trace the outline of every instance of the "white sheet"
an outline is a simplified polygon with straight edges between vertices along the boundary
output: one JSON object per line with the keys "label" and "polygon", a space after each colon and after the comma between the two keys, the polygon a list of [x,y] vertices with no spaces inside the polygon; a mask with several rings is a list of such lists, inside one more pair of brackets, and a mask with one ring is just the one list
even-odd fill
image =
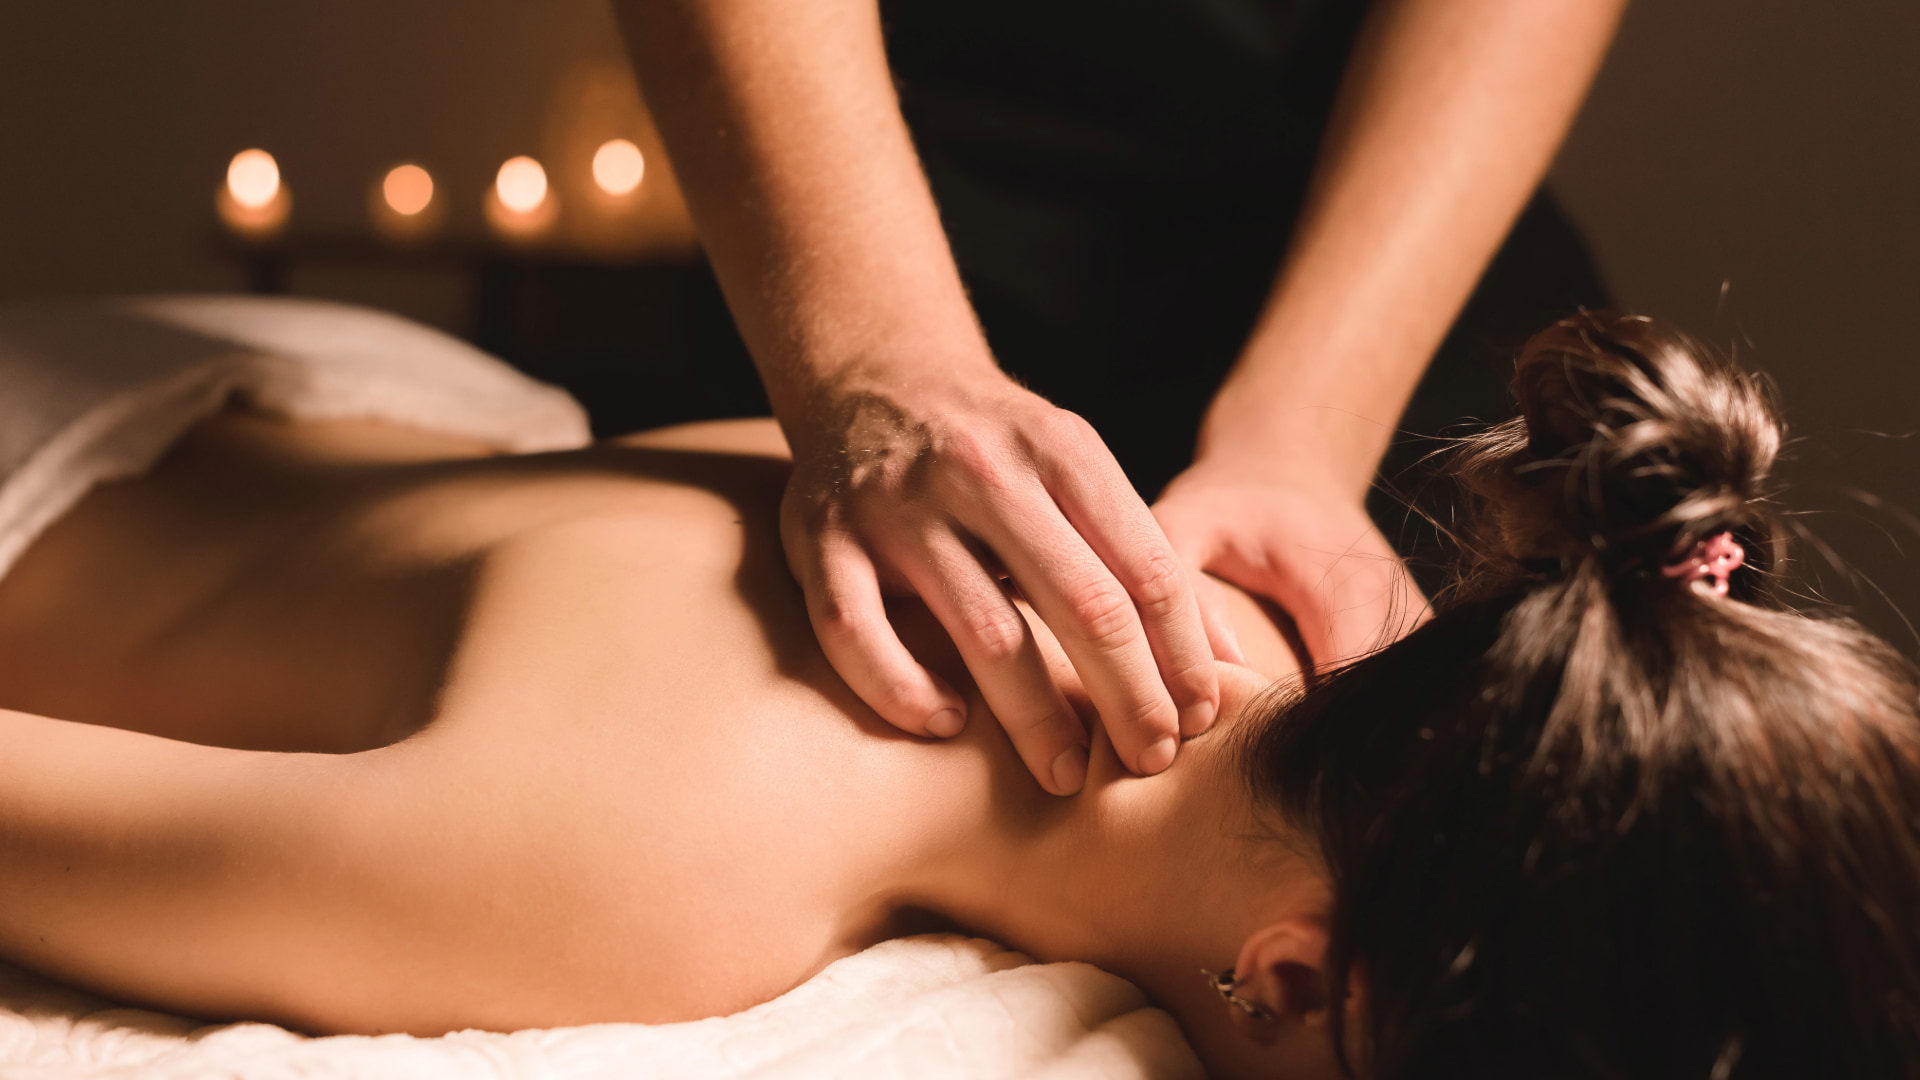
{"label": "white sheet", "polygon": [[818,1077],[933,1080],[982,1080],[1023,1077],[1046,1080],[1187,1080],[1204,1074],[1173,1021],[1129,983],[1083,963],[1038,964],[989,942],[953,936],[929,936],[888,942],[832,965],[814,979],[780,998],[734,1016],[670,1025],[608,1024],[507,1034],[464,1032],[433,1039],[404,1036],[308,1038],[275,1026],[253,1023],[205,1026],[188,1019],[121,1007],[0,964],[0,1076],[10,1080],[181,1080],[224,1077],[264,1080],[497,1078],[559,1080],[640,1076],[653,1080],[797,1080]]}
{"label": "white sheet", "polygon": [[508,451],[527,452],[581,447],[589,438],[586,414],[567,393],[533,380],[461,341],[388,313],[318,300],[227,296],[179,296],[76,303],[25,303],[0,308],[0,576],[34,540],[97,483],[144,473],[184,431],[238,394],[265,412],[306,420],[375,419],[463,436]]}

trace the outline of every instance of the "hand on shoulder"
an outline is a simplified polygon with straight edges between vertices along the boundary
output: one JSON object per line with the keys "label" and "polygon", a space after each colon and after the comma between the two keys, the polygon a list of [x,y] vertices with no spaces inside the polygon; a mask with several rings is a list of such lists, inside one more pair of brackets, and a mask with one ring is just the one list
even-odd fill
{"label": "hand on shoulder", "polygon": [[[1239,468],[1203,458],[1171,483],[1152,509],[1172,546],[1189,565],[1275,603],[1290,616],[1314,665],[1322,668],[1392,643],[1425,620],[1428,605],[1398,556],[1358,500],[1308,474],[1293,476]],[[1209,635],[1219,658],[1246,664],[1223,589],[1202,576],[1199,595]]]}
{"label": "hand on shoulder", "polygon": [[1156,773],[1171,764],[1180,737],[1209,727],[1218,703],[1217,678],[1189,576],[1099,436],[1085,421],[1015,384],[996,370],[928,366],[912,380],[841,379],[815,393],[798,421],[786,422],[795,465],[782,507],[782,537],[791,567],[806,592],[809,614],[827,657],[860,697],[894,725],[918,734],[951,736],[964,721],[964,703],[951,687],[913,660],[885,617],[885,593],[919,595],[954,640],[969,670],[1034,775],[1052,792],[1070,794],[1084,782],[1087,734],[1047,669],[1032,632],[1012,601],[1009,582],[1056,635],[1096,705],[1123,761],[1138,773]]}

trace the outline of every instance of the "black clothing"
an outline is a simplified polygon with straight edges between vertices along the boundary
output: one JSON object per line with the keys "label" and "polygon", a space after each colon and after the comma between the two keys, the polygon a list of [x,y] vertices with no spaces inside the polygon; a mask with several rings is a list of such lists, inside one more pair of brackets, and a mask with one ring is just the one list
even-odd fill
{"label": "black clothing", "polygon": [[1142,491],[1151,495],[1190,458],[1197,421],[1250,331],[1279,264],[1364,3],[1302,0],[969,0],[960,4],[904,0],[882,6],[900,100],[940,208],[959,265],[1000,365],[1037,392],[1089,418]]}
{"label": "black clothing", "polygon": [[[1150,498],[1189,461],[1200,416],[1243,344],[1273,283],[1365,5],[1363,0],[898,0],[881,4],[900,99],[961,270],[996,356],[1010,375],[1094,423],[1143,494]],[[1407,421],[1428,434],[1463,415],[1503,416],[1511,346],[1581,304],[1600,306],[1606,297],[1578,235],[1549,200],[1535,201],[1430,372]]]}

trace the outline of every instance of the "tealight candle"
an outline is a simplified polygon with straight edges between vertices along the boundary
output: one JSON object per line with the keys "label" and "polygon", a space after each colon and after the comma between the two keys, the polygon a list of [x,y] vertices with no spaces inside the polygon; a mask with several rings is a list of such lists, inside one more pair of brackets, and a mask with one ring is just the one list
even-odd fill
{"label": "tealight candle", "polygon": [[291,197],[286,185],[282,183],[277,162],[264,150],[255,148],[241,151],[230,161],[225,182],[216,193],[216,210],[225,224],[236,233],[250,239],[261,239],[276,233],[285,223],[290,213]]}
{"label": "tealight candle", "polygon": [[512,241],[524,241],[536,238],[550,230],[557,215],[557,201],[549,187],[545,171],[536,159],[524,155],[504,161],[497,174],[496,180],[486,199],[485,214],[490,225],[505,238]]}
{"label": "tealight candle", "polygon": [[592,174],[599,189],[612,197],[624,196],[638,188],[645,175],[645,159],[638,147],[632,141],[617,137],[606,142],[599,147],[592,160]]}
{"label": "tealight candle", "polygon": [[427,170],[417,164],[405,163],[390,169],[372,188],[369,194],[370,217],[377,232],[388,239],[403,242],[424,238],[435,230],[443,217],[444,199],[436,199],[434,182]]}

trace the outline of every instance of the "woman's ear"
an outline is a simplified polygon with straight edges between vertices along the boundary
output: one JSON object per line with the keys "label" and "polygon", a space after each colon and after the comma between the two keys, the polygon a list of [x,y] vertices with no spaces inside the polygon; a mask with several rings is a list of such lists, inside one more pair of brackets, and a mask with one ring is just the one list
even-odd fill
{"label": "woman's ear", "polygon": [[1235,985],[1233,994],[1258,1009],[1237,1008],[1232,1010],[1236,1026],[1248,1036],[1264,1044],[1276,1040],[1287,1029],[1303,1024],[1324,1029],[1328,1022],[1329,1006],[1325,966],[1329,933],[1324,920],[1298,916],[1266,925],[1247,939],[1239,953],[1233,971]]}

